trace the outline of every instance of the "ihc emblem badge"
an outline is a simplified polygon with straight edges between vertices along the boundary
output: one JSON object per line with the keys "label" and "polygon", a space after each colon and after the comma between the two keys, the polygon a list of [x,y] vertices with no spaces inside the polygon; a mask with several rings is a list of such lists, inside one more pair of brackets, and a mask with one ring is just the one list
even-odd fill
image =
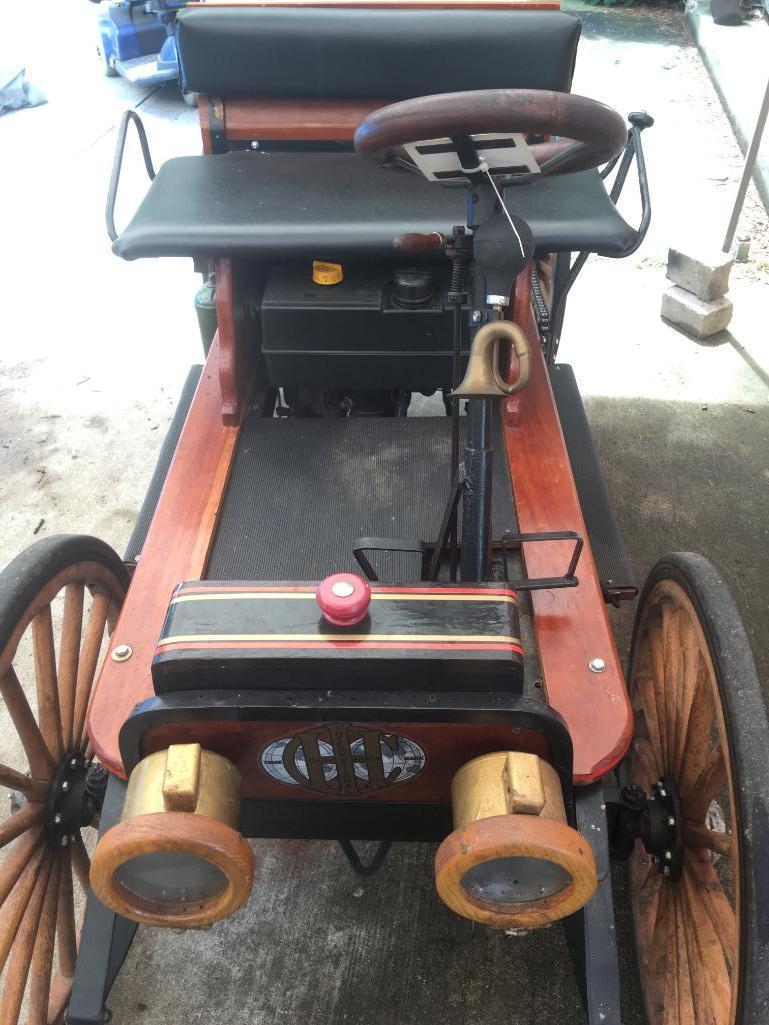
{"label": "ihc emblem badge", "polygon": [[263,751],[261,759],[265,773],[282,783],[301,786],[316,793],[328,796],[358,796],[412,779],[421,772],[425,764],[425,752],[414,740],[373,727],[334,723],[309,728],[294,735],[271,742]]}

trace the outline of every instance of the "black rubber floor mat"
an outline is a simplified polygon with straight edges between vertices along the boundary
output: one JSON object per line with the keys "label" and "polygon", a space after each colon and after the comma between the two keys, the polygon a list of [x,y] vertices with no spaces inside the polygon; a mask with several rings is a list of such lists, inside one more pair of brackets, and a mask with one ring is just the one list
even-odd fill
{"label": "black rubber floor mat", "polygon": [[[337,571],[360,571],[352,553],[354,541],[362,535],[432,541],[437,534],[450,487],[450,419],[441,417],[320,419],[266,419],[253,417],[244,425],[207,572],[208,579],[261,580],[315,580]],[[516,527],[500,431],[496,430],[494,444],[493,537]],[[419,556],[384,556],[371,557],[381,580],[419,580]]]}

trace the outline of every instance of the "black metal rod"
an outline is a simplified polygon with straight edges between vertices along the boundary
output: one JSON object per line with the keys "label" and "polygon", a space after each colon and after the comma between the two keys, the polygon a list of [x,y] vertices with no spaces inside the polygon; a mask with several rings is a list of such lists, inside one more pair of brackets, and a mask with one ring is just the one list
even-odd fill
{"label": "black metal rod", "polygon": [[465,450],[464,459],[465,478],[463,491],[462,522],[461,574],[463,581],[484,581],[488,576],[491,559],[491,498],[493,455],[490,445],[492,401],[485,398],[474,398],[469,400],[468,423],[468,445]]}
{"label": "black metal rod", "polygon": [[362,877],[370,877],[377,873],[383,865],[392,845],[392,840],[380,841],[376,851],[370,862],[364,864],[351,842],[346,839],[339,839],[338,843],[350,866],[356,874]]}
{"label": "black metal rod", "polygon": [[446,505],[428,570],[427,579],[431,581],[437,580],[447,543],[451,536],[452,528],[456,531],[456,516],[458,504],[463,491],[463,479],[459,471],[452,482],[448,500]]}
{"label": "black metal rod", "polygon": [[114,213],[125,145],[129,123],[133,122],[136,126],[146,171],[151,181],[155,178],[155,172],[144,127],[140,117],[135,111],[129,109],[124,112],[118,130],[116,147],[108,190],[105,217],[108,235],[111,241],[115,241],[118,235],[114,221]]}
{"label": "black metal rod", "polygon": [[[458,305],[454,305],[453,312],[452,390],[457,390],[461,379],[462,308]],[[459,460],[460,399],[452,398],[451,461],[451,477],[452,481],[456,480],[458,472]],[[448,538],[450,557],[450,578],[452,582],[456,580],[458,557],[458,531],[457,504],[455,503],[450,521]]]}

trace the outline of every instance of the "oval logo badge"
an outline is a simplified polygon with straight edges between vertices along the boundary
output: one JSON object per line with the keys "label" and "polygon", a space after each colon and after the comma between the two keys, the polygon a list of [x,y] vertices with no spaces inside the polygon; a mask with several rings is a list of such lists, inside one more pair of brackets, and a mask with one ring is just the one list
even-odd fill
{"label": "oval logo badge", "polygon": [[282,783],[299,786],[325,796],[359,796],[412,779],[422,771],[426,760],[424,750],[413,740],[378,728],[345,723],[321,724],[272,742],[264,750],[261,757],[262,767],[269,776]]}

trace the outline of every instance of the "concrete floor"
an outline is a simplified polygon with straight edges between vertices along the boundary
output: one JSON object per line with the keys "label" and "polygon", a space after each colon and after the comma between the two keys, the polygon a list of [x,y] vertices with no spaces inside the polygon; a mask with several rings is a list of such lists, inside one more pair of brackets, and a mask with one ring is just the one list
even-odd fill
{"label": "concrete floor", "polygon": [[[93,51],[94,7],[47,0],[4,0],[0,23],[0,51],[26,61],[32,80],[48,94],[49,105],[0,118],[0,267],[5,285],[0,360],[0,565],[38,537],[66,530],[96,534],[123,550],[181,383],[200,351],[191,299],[198,282],[186,260],[124,264],[110,256],[101,218],[117,119],[125,105],[140,105],[157,161],[200,149],[194,115],[169,88],[149,93],[99,75]],[[766,212],[751,193],[742,228],[754,235],[753,262],[733,274],[735,317],[731,331],[700,346],[658,319],[668,244],[718,246],[742,165],[737,145],[677,10],[582,7],[586,29],[574,88],[625,111],[646,107],[658,120],[646,139],[655,214],[648,240],[636,256],[620,263],[591,259],[570,300],[560,357],[576,366],[611,493],[638,578],[668,549],[701,550],[723,568],[745,620],[765,680],[769,657],[765,595],[769,498],[769,358],[766,310],[769,246]],[[247,907],[208,933],[179,935],[148,929],[139,934],[110,1002],[116,1024],[222,1021],[268,1025],[281,1021],[398,1023],[443,1021],[510,1025],[582,1021],[560,928],[516,940],[457,920],[433,896],[430,848],[399,846],[377,878],[362,882],[350,874],[333,844],[258,843],[256,886]],[[118,222],[122,224],[144,188],[136,151],[130,150]],[[639,1021],[632,966],[625,952],[626,1025]],[[616,624],[623,645],[632,611],[624,609]],[[619,900],[618,931],[626,942],[626,914]]]}
{"label": "concrete floor", "polygon": [[[753,136],[762,99],[766,91],[766,54],[769,41],[769,20],[756,11],[739,25],[721,26],[714,23],[710,13],[710,0],[692,0],[686,6],[686,21],[692,33],[743,151],[747,150]],[[769,132],[765,131],[758,153],[755,170],[756,183],[763,201],[769,205]]]}

